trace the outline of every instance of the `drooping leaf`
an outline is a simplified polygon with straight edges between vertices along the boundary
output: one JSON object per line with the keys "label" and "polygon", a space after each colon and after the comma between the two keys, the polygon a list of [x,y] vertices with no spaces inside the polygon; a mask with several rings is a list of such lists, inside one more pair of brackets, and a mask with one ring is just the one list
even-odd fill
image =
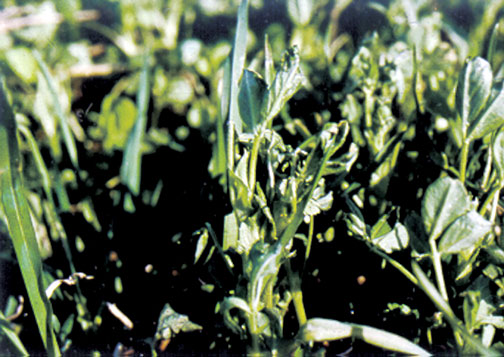
{"label": "drooping leaf", "polygon": [[248,28],[248,0],[242,0],[238,10],[238,19],[235,38],[233,45],[231,75],[230,88],[229,121],[233,124],[235,129],[238,134],[242,134],[242,122],[240,117],[238,101],[239,86],[239,82],[242,75],[245,64],[246,56],[247,34]]}
{"label": "drooping leaf", "polygon": [[504,81],[500,81],[493,86],[490,96],[485,107],[474,121],[471,122],[467,133],[467,139],[465,140],[472,141],[481,138],[504,124]]}
{"label": "drooping leaf", "polygon": [[464,137],[466,137],[467,131],[471,123],[475,120],[487,101],[491,91],[493,76],[490,64],[480,56],[466,62],[459,76],[458,84],[456,94],[456,109],[462,121],[462,128]]}
{"label": "drooping leaf", "polygon": [[231,310],[236,309],[241,310],[245,314],[250,314],[251,312],[249,307],[246,301],[241,298],[231,296],[233,297],[227,297],[220,303],[219,310],[224,316],[224,322],[231,330],[240,335],[243,336],[244,332],[240,325],[236,320],[231,314]]}
{"label": "drooping leaf", "polygon": [[391,231],[385,234],[374,239],[373,238],[371,242],[390,255],[394,251],[404,250],[409,244],[409,235],[407,230],[405,226],[398,222]]}
{"label": "drooping leaf", "polygon": [[470,210],[470,199],[463,185],[460,181],[447,177],[444,178],[440,178],[428,187],[424,196],[422,203],[422,216],[425,227],[430,239],[437,239],[448,226],[456,219]]}
{"label": "drooping leaf", "polygon": [[259,124],[260,125],[263,119],[261,109],[262,102],[266,88],[266,84],[262,78],[256,73],[249,70],[245,70],[241,79],[238,99],[239,103],[239,109],[243,126],[243,131],[252,134]]}
{"label": "drooping leaf", "polygon": [[481,242],[486,234],[490,232],[492,228],[492,224],[475,211],[471,211],[456,219],[448,228],[440,240],[438,247],[440,254],[456,254],[468,249],[475,249]]}
{"label": "drooping leaf", "polygon": [[342,322],[334,320],[319,318],[313,318],[308,320],[306,324],[299,331],[297,338],[305,343],[312,342],[319,342],[335,340],[352,337],[360,339],[368,343],[378,347],[397,352],[410,355],[427,356],[431,355],[419,346],[400,336],[383,330],[368,326]]}
{"label": "drooping leaf", "polygon": [[140,191],[142,152],[142,143],[146,128],[147,120],[147,113],[149,101],[149,77],[148,56],[145,56],[143,66],[141,71],[137,95],[137,117],[134,126],[129,135],[128,141],[124,152],[120,172],[121,181],[127,186],[133,195],[138,195]]}
{"label": "drooping leaf", "polygon": [[52,307],[44,291],[42,262],[36,240],[35,234],[30,217],[28,204],[25,197],[21,174],[21,165],[18,145],[15,119],[7,100],[3,83],[0,83],[0,153],[0,200],[17,259],[33,310],[41,338],[48,355],[53,356],[60,354],[55,335],[52,326]]}
{"label": "drooping leaf", "polygon": [[303,76],[300,69],[300,61],[297,47],[292,47],[284,53],[280,70],[277,73],[275,79],[264,95],[265,95],[262,105],[262,112],[266,123],[269,123],[280,111],[288,100],[299,90],[302,85],[303,80]]}

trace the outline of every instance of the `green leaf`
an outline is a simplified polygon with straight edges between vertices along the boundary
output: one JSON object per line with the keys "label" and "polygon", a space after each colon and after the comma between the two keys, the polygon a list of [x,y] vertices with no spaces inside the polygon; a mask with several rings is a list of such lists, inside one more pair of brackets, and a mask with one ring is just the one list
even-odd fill
{"label": "green leaf", "polygon": [[375,223],[371,229],[370,236],[371,239],[373,240],[377,238],[387,234],[392,231],[392,227],[389,225],[388,220],[388,215],[384,215]]}
{"label": "green leaf", "polygon": [[405,354],[424,356],[430,356],[430,353],[408,340],[398,335],[383,330],[368,326],[342,322],[334,320],[319,318],[313,318],[308,320],[306,324],[301,328],[296,338],[304,343],[329,341],[352,337],[362,340],[370,344],[389,350]]}
{"label": "green leaf", "polygon": [[6,97],[5,90],[2,83],[0,87],[0,135],[0,186],[0,197],[2,210],[5,214],[8,228],[14,247],[17,259],[33,310],[42,341],[48,355],[53,356],[60,354],[55,335],[51,325],[52,307],[44,291],[42,263],[30,215],[28,204],[25,197],[21,174],[21,165],[17,137],[16,123],[13,114]]}
{"label": "green leaf", "polygon": [[249,70],[245,70],[241,79],[238,99],[239,103],[239,109],[243,126],[243,131],[249,133],[253,133],[257,127],[257,126],[261,124],[264,118],[261,115],[261,108],[262,102],[266,88],[266,84],[262,78],[256,73]]}
{"label": "green leaf", "polygon": [[236,219],[236,215],[232,212],[224,217],[224,227],[223,248],[224,252],[229,249],[236,249],[238,245],[238,224]]}
{"label": "green leaf", "polygon": [[204,229],[199,238],[197,244],[195,255],[194,264],[196,264],[206,247],[208,242],[209,234],[207,229]]}
{"label": "green leaf", "polygon": [[245,65],[248,25],[248,0],[242,0],[238,10],[238,19],[236,33],[233,47],[231,72],[230,91],[229,121],[234,125],[235,129],[238,134],[242,134],[242,122],[240,116],[238,103],[239,83]]}
{"label": "green leaf", "polygon": [[393,229],[387,233],[383,235],[376,238],[372,239],[372,243],[374,244],[387,253],[390,254],[394,251],[404,250],[409,244],[409,235],[407,230],[405,226],[400,223],[396,223]]}
{"label": "green leaf", "polygon": [[227,297],[220,303],[219,310],[224,316],[224,322],[228,328],[229,328],[233,331],[243,337],[244,332],[240,325],[235,318],[231,315],[231,310],[236,309],[240,310],[247,315],[251,313],[250,309],[246,301],[241,298],[235,297]]}
{"label": "green leaf", "polygon": [[490,64],[480,56],[466,62],[459,76],[456,94],[456,106],[457,112],[461,119],[464,138],[466,137],[468,129],[482,109],[487,101],[491,91],[493,76]]}
{"label": "green leaf", "polygon": [[301,88],[304,77],[301,72],[300,67],[300,61],[297,47],[292,47],[285,52],[282,59],[281,68],[277,73],[274,81],[265,93],[265,98],[263,99],[262,108],[263,118],[265,118],[265,122],[268,123],[277,115],[291,97]]}
{"label": "green leaf", "polygon": [[64,142],[66,147],[72,163],[75,168],[78,168],[78,163],[77,150],[74,137],[71,131],[68,121],[67,117],[63,111],[58,94],[56,88],[56,83],[50,72],[38,51],[34,50],[32,53],[40,68],[47,84],[50,93],[52,97],[53,103],[62,133]]}
{"label": "green leaf", "polygon": [[493,86],[491,94],[486,106],[475,120],[471,122],[467,133],[467,139],[469,142],[480,138],[497,129],[504,124],[504,81],[500,81]]}
{"label": "green leaf", "polygon": [[[8,339],[10,343],[16,350],[19,355],[28,356],[29,354],[21,341],[15,331],[11,328],[10,323],[5,317],[3,313],[0,310],[0,338],[2,334]],[[2,352],[8,354],[5,350]],[[1,337],[0,340],[1,342]]]}
{"label": "green leaf", "polygon": [[128,142],[124,152],[120,173],[121,180],[129,189],[133,195],[138,195],[140,191],[141,170],[142,152],[142,143],[146,128],[147,120],[147,113],[149,101],[149,76],[148,57],[146,54],[140,76],[139,85],[137,95],[137,106],[138,108],[136,122],[129,136]]}
{"label": "green leaf", "polygon": [[456,219],[448,228],[440,240],[438,247],[440,254],[456,254],[468,249],[474,250],[481,242],[487,233],[488,234],[492,229],[492,224],[475,211],[471,211]]}
{"label": "green leaf", "polygon": [[470,199],[463,185],[460,181],[447,177],[440,178],[428,187],[424,196],[422,203],[422,216],[425,227],[430,239],[437,239],[448,226],[456,219],[470,210]]}
{"label": "green leaf", "polygon": [[5,57],[8,64],[13,71],[20,78],[27,83],[32,83],[36,82],[37,78],[37,63],[32,53],[28,48],[24,47],[14,47],[5,52]]}

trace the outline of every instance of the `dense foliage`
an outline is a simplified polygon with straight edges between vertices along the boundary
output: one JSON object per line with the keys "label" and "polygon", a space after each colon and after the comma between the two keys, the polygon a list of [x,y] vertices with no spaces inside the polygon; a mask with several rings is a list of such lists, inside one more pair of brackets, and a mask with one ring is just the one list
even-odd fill
{"label": "dense foliage", "polygon": [[422,355],[440,352],[499,354],[504,350],[504,253],[501,192],[504,186],[504,108],[502,26],[503,1],[449,0],[316,0],[105,0],[5,0],[0,13],[0,253],[2,288],[0,292],[0,350],[15,353],[88,353],[233,352],[293,354],[391,351]]}

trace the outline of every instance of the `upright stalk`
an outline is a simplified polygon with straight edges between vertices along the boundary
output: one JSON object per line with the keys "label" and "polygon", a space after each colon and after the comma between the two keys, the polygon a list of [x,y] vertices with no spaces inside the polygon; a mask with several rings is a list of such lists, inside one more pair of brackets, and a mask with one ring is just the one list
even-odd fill
{"label": "upright stalk", "polygon": [[436,279],[437,285],[443,299],[448,303],[448,296],[442,268],[441,259],[441,255],[438,250],[435,240],[431,239],[429,241],[431,252],[431,256],[434,268]]}
{"label": "upright stalk", "polygon": [[460,166],[459,170],[460,174],[460,179],[462,183],[465,183],[466,173],[466,169],[468,157],[469,147],[470,143],[466,141],[464,141],[462,148],[462,150],[460,160]]}

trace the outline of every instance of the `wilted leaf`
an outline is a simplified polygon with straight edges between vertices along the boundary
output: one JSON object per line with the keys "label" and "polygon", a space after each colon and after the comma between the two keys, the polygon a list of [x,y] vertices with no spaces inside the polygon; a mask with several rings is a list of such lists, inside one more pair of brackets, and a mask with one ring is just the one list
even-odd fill
{"label": "wilted leaf", "polygon": [[422,217],[428,234],[431,239],[437,239],[441,234],[455,219],[469,211],[470,207],[470,199],[463,185],[460,181],[447,177],[437,180],[427,188],[422,203]]}
{"label": "wilted leaf", "polygon": [[292,47],[284,53],[282,60],[281,68],[277,73],[275,79],[264,95],[262,106],[262,114],[268,124],[277,114],[278,114],[285,104],[300,88],[304,78],[300,69],[300,61],[297,47]]}
{"label": "wilted leaf", "polygon": [[486,234],[490,232],[492,228],[492,224],[475,211],[471,211],[456,219],[448,228],[440,240],[438,248],[441,254],[454,254],[462,252],[463,250],[476,248],[481,242]]}
{"label": "wilted leaf", "polygon": [[308,320],[306,324],[302,327],[297,336],[298,339],[306,343],[311,342],[319,342],[335,340],[352,337],[360,339],[370,344],[389,350],[407,354],[422,356],[430,356],[430,354],[419,346],[400,336],[386,331],[368,326],[342,322],[335,320],[317,318],[313,318]]}
{"label": "wilted leaf", "polygon": [[374,244],[384,251],[389,254],[394,251],[398,251],[406,248],[409,244],[409,235],[407,230],[405,226],[400,223],[396,223],[393,229],[389,232],[372,240],[373,245]]}
{"label": "wilted leaf", "polygon": [[177,334],[181,332],[190,332],[200,330],[203,328],[201,326],[190,321],[187,315],[180,314],[173,310],[174,309],[167,302],[160,314],[158,321],[157,330],[155,336],[155,340],[167,340],[174,337]]}
{"label": "wilted leaf", "polygon": [[456,94],[456,107],[458,114],[461,118],[464,137],[466,136],[468,128],[483,108],[490,95],[493,77],[492,71],[489,63],[484,59],[480,57],[476,57],[465,64],[459,76],[458,84]]}

